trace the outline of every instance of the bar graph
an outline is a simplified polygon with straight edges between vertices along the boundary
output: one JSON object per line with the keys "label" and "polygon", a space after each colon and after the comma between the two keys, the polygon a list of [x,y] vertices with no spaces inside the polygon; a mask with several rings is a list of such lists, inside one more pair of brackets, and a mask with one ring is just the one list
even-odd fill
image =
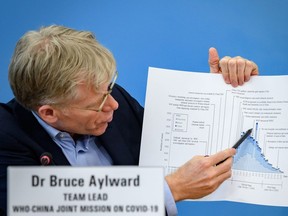
{"label": "bar graph", "polygon": [[279,168],[273,167],[273,165],[269,163],[269,162],[262,153],[257,141],[251,136],[249,136],[239,147],[237,150],[237,153],[234,158],[233,169],[238,170],[242,170],[254,172],[271,173],[283,173]]}

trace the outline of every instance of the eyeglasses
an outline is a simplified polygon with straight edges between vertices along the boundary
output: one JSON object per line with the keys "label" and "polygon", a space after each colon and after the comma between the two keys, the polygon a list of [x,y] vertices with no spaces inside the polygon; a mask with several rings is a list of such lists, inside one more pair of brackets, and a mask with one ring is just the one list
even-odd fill
{"label": "eyeglasses", "polygon": [[73,107],[69,106],[72,108],[84,110],[88,110],[97,112],[101,112],[106,101],[108,97],[112,92],[114,86],[116,82],[116,80],[118,76],[118,72],[116,70],[115,72],[108,87],[107,92],[104,93],[103,96],[102,100],[98,108],[94,109],[96,108],[83,108],[77,107],[71,106]]}

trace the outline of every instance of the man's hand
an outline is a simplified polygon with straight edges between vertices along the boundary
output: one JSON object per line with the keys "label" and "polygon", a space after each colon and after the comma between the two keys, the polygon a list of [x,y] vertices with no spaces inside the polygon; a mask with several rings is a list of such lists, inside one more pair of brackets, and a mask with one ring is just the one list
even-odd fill
{"label": "man's hand", "polygon": [[212,47],[212,48],[209,49],[209,60],[208,60],[210,68],[210,72],[213,73],[222,73],[223,78],[224,80],[227,84],[231,84],[233,87],[237,87],[239,85],[243,85],[245,81],[246,82],[249,81],[251,76],[259,74],[258,70],[258,66],[252,61],[243,58],[239,56],[231,58],[232,57],[226,56],[224,57],[220,60],[218,53],[216,49]]}
{"label": "man's hand", "polygon": [[[230,148],[215,154],[208,157],[202,156],[196,156],[187,162],[172,174],[166,176],[166,180],[169,186],[175,201],[178,201],[186,199],[194,199],[201,198],[211,193],[217,189],[219,185],[231,176],[231,169],[233,161],[233,156],[236,152],[236,149]],[[222,161],[224,162],[217,165],[215,165]]]}

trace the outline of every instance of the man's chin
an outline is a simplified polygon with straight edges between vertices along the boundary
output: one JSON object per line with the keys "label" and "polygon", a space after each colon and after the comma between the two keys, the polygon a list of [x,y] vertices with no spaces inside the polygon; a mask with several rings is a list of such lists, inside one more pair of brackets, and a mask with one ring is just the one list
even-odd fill
{"label": "man's chin", "polygon": [[90,135],[99,136],[105,133],[108,126],[108,123],[104,124],[103,126],[99,127],[94,130],[91,130],[92,134]]}

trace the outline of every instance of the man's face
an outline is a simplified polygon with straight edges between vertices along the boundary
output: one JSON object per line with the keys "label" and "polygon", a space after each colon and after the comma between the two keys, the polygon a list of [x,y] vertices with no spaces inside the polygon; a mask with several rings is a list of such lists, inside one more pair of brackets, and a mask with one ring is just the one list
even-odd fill
{"label": "man's face", "polygon": [[108,84],[102,86],[101,91],[96,93],[85,85],[79,85],[77,91],[78,89],[78,97],[74,100],[69,103],[66,108],[62,109],[57,109],[56,113],[57,117],[57,121],[51,125],[59,130],[69,132],[71,135],[76,134],[81,134],[98,136],[104,133],[107,129],[108,123],[112,121],[114,111],[118,108],[118,104],[116,100],[109,94],[103,104],[101,111],[97,111],[99,107],[103,101],[104,97],[107,92]]}

